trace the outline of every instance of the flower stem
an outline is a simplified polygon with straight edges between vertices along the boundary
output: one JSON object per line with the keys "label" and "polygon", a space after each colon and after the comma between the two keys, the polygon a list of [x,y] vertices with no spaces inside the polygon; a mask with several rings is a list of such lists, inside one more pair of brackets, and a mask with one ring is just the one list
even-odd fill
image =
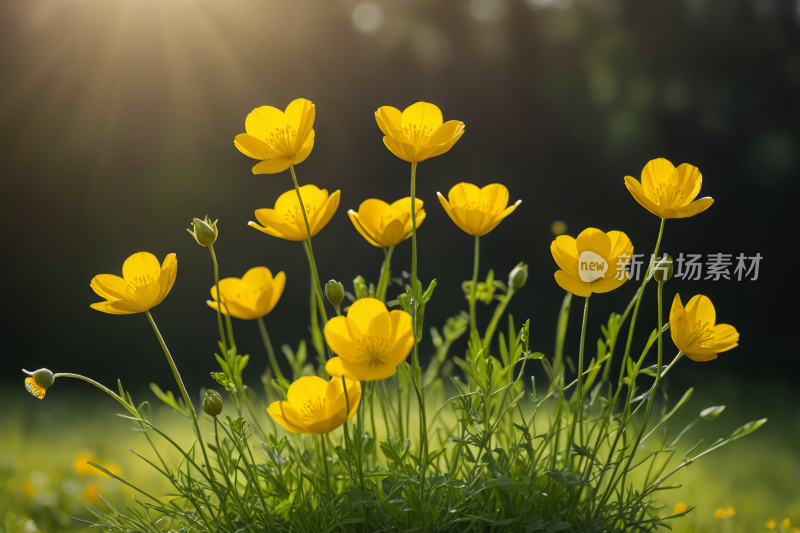
{"label": "flower stem", "polygon": [[393,246],[382,248],[385,258],[382,265],[380,279],[376,290],[375,297],[384,303],[386,299],[386,294],[390,281],[390,267],[392,255],[395,247]]}
{"label": "flower stem", "polygon": [[272,344],[269,337],[262,317],[258,317],[257,321],[260,333],[268,356],[269,362],[273,372],[278,379],[282,381],[286,381],[279,367]]}
{"label": "flower stem", "polygon": [[[483,347],[489,350],[490,344],[498,323],[515,292],[510,286],[508,291],[495,310],[493,317],[486,331],[483,342]],[[511,345],[513,347],[515,340],[509,338],[508,341]]]}
{"label": "flower stem", "polygon": [[101,384],[87,377],[81,375],[70,373],[56,373],[53,378],[66,377],[80,379],[95,386],[108,394],[126,408],[132,414],[137,417],[141,416],[131,404],[130,406],[125,399]]}
{"label": "flower stem", "polygon": [[[217,305],[217,317],[220,339],[224,350],[223,359],[227,359],[228,351],[222,317],[221,306],[223,305],[219,286],[219,273],[218,264],[213,246],[212,244],[208,248],[210,252],[213,263]],[[150,316],[148,310],[148,318]]]}
{"label": "flower stem", "polygon": [[470,298],[469,301],[470,323],[470,336],[471,340],[478,337],[476,321],[476,301],[480,253],[479,236],[475,236],[474,251],[474,264]]}
{"label": "flower stem", "polygon": [[330,479],[329,470],[327,459],[327,442],[326,444],[327,434],[321,434],[320,436],[322,444],[322,457],[324,466],[326,485],[328,500],[331,501],[332,499]]}
{"label": "flower stem", "polygon": [[581,420],[583,405],[583,367],[585,339],[589,305],[590,296],[585,298],[585,304],[583,316],[581,339],[579,352],[578,369],[578,380],[576,394],[576,404],[571,427],[566,444],[566,453],[568,458],[567,463],[571,464],[572,451],[571,451],[577,426],[581,425]]}

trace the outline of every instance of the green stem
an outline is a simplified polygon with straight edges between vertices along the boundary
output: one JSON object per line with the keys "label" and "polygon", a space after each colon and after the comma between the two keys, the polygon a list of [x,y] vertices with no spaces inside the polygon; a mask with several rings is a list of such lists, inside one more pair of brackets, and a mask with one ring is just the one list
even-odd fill
{"label": "green stem", "polygon": [[416,220],[415,197],[415,187],[417,163],[412,163],[411,172],[411,185],[410,189],[411,195],[411,211],[412,215],[411,219],[412,223],[412,254],[411,277],[412,292],[416,299],[417,281],[417,255],[416,232]]}
{"label": "green stem", "polygon": [[328,500],[331,501],[332,499],[330,480],[329,470],[327,458],[327,445],[326,443],[327,435],[325,434],[320,435],[322,446],[322,456],[324,466],[326,485]]}
{"label": "green stem", "polygon": [[228,351],[222,317],[221,306],[223,305],[219,286],[219,273],[218,264],[213,246],[212,244],[208,248],[212,258],[216,291],[217,309],[217,317],[220,339],[224,350],[223,359],[227,359]]}
{"label": "green stem", "polygon": [[[493,317],[486,331],[483,342],[483,347],[488,350],[490,349],[490,345],[493,335],[500,320],[506,308],[516,291],[515,291],[509,287],[508,291],[495,310]],[[508,339],[511,348],[513,348],[515,341],[514,339]]]}
{"label": "green stem", "polygon": [[384,303],[386,299],[386,294],[390,281],[390,267],[392,255],[395,247],[393,246],[382,248],[385,258],[381,270],[381,274],[375,296],[375,297]]}
{"label": "green stem", "polygon": [[270,365],[276,377],[282,381],[286,381],[279,367],[272,344],[269,337],[262,317],[258,317],[257,321],[262,340],[266,349]]}
{"label": "green stem", "polygon": [[108,394],[117,401],[131,413],[138,418],[142,417],[133,406],[128,404],[128,403],[125,399],[101,384],[87,377],[81,375],[70,373],[56,373],[53,378],[66,377],[79,379],[91,384]]}
{"label": "green stem", "polygon": [[581,339],[579,352],[578,369],[578,379],[576,395],[577,399],[571,427],[568,435],[568,439],[566,445],[566,452],[568,459],[567,463],[571,465],[571,460],[572,454],[571,450],[576,429],[581,423],[583,400],[583,367],[585,339],[588,315],[589,302],[590,298],[588,295],[585,299],[585,304],[583,316]]}
{"label": "green stem", "polygon": [[474,261],[471,291],[469,302],[470,322],[470,338],[471,340],[478,337],[476,322],[476,299],[478,278],[480,253],[479,236],[475,236],[474,251]]}

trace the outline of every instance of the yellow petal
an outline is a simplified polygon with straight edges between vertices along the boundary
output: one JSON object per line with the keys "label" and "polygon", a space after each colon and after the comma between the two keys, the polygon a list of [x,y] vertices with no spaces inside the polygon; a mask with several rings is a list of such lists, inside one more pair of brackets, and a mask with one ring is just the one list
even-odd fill
{"label": "yellow petal", "polygon": [[325,398],[326,394],[328,382],[326,380],[316,376],[303,376],[292,383],[288,389],[287,398],[290,404],[299,410],[305,403],[318,398]]}
{"label": "yellow petal", "polygon": [[247,117],[245,123],[245,129],[248,134],[257,138],[264,140],[272,134],[279,128],[283,128],[286,124],[286,118],[282,110],[269,106],[263,106],[253,110]]}
{"label": "yellow petal", "polygon": [[241,134],[236,136],[234,143],[237,148],[243,153],[249,157],[261,160],[272,159],[277,156],[268,146],[264,141],[249,134]]}
{"label": "yellow petal", "polygon": [[452,187],[448,194],[448,199],[451,206],[459,206],[464,207],[480,200],[481,190],[474,184],[462,182]]}
{"label": "yellow petal", "polygon": [[[241,282],[253,288],[258,288],[265,289],[271,285],[273,281],[273,277],[270,270],[268,268],[261,266],[250,268],[242,277]],[[225,278],[228,279],[237,279],[235,278]]]}
{"label": "yellow petal", "polygon": [[383,139],[385,146],[397,157],[408,162],[419,162],[414,160],[414,153],[413,146],[403,142],[399,141],[392,137],[385,136]]}
{"label": "yellow petal", "polygon": [[158,282],[160,290],[158,300],[155,305],[158,305],[168,295],[172,288],[176,279],[177,271],[177,261],[175,252],[167,255],[167,256],[162,264],[160,277]]}
{"label": "yellow petal", "polygon": [[306,425],[302,422],[302,418],[299,412],[287,402],[281,401],[273,402],[268,408],[268,412],[276,422],[289,431],[295,433],[309,433]]}
{"label": "yellow petal", "polygon": [[468,230],[456,213],[452,208],[450,204],[444,197],[441,193],[437,192],[440,203],[445,210],[448,215],[451,219],[459,228],[468,233]]}
{"label": "yellow petal", "polygon": [[519,200],[504,210],[498,215],[493,218],[489,226],[485,229],[483,235],[487,234],[492,231],[495,227],[514,211],[521,204],[521,200]]}
{"label": "yellow petal", "polygon": [[686,356],[694,361],[699,362],[705,362],[716,359],[718,357],[716,353],[710,352],[703,352],[687,351],[689,352],[684,352]]}
{"label": "yellow petal", "polygon": [[90,308],[109,314],[121,315],[137,313],[142,311],[138,310],[134,310],[122,309],[118,307],[110,305],[114,302],[107,301],[90,304]]}
{"label": "yellow petal", "polygon": [[575,295],[581,297],[587,297],[591,295],[592,291],[589,284],[571,276],[562,270],[560,270],[555,273],[555,279],[559,286],[563,289],[573,293]]}
{"label": "yellow petal", "polygon": [[325,369],[327,373],[333,376],[344,376],[350,379],[366,381],[374,381],[388,378],[396,374],[396,367],[385,363],[380,363],[367,365],[349,361],[339,357],[333,357],[326,364]]}
{"label": "yellow petal", "polygon": [[738,332],[734,327],[727,324],[718,324],[713,327],[713,342],[709,349],[715,352],[724,352],[738,346],[739,336]]}
{"label": "yellow petal", "polygon": [[343,316],[339,316],[331,319],[324,325],[324,335],[329,347],[334,354],[353,360],[355,360],[358,348],[353,338],[349,327],[347,318]]}
{"label": "yellow petal", "polygon": [[[345,381],[347,388],[347,398],[345,398],[344,387],[340,376],[331,379],[328,385],[327,393],[327,397],[331,404],[331,413],[341,419],[343,424],[345,413],[348,419],[352,418],[357,412],[362,393],[360,381],[346,378]],[[347,404],[349,399],[350,412],[346,413]]]}
{"label": "yellow petal", "polygon": [[486,186],[480,189],[479,197],[478,201],[482,204],[486,204],[489,210],[488,212],[493,215],[498,215],[504,211],[508,205],[509,197],[508,189],[502,184],[495,183]]}
{"label": "yellow petal", "polygon": [[464,132],[463,128],[455,137],[448,142],[438,145],[431,155],[428,157],[435,157],[443,154],[450,150],[456,143],[460,139]]}
{"label": "yellow petal", "polygon": [[375,298],[363,298],[356,301],[350,308],[347,314],[347,321],[353,323],[363,334],[385,338],[390,338],[391,324],[389,317],[389,313],[384,303]]}
{"label": "yellow petal", "polygon": [[608,236],[600,230],[595,228],[587,228],[577,236],[576,242],[578,257],[585,251],[590,251],[599,255],[604,259],[608,260],[611,250],[611,242]]}
{"label": "yellow petal", "polygon": [[367,231],[377,239],[382,231],[383,227],[382,221],[389,217],[395,218],[398,213],[387,203],[378,199],[368,199],[360,204],[358,211],[358,217],[360,222]]}
{"label": "yellow petal", "polygon": [[270,313],[274,308],[280,299],[284,290],[286,279],[286,274],[282,271],[276,275],[271,284],[270,298],[266,308],[266,314]]}
{"label": "yellow petal", "polygon": [[664,211],[656,204],[645,196],[644,192],[640,183],[630,176],[625,176],[625,185],[635,200],[643,207],[657,216],[664,218]]}
{"label": "yellow petal", "polygon": [[568,235],[560,235],[551,244],[550,251],[557,265],[570,276],[574,278],[578,278],[578,256],[576,240],[572,237]]}
{"label": "yellow petal", "polygon": [[698,322],[713,327],[716,322],[716,315],[714,307],[710,299],[703,295],[697,295],[690,299],[686,306],[686,313],[688,324],[695,324]]}
{"label": "yellow petal", "polygon": [[295,139],[293,148],[295,152],[299,152],[305,143],[313,127],[315,119],[315,105],[309,100],[301,98],[291,102],[286,109],[285,114],[287,125],[290,125],[297,134]]}
{"label": "yellow petal", "polygon": [[123,299],[128,298],[126,281],[116,275],[102,274],[94,277],[91,281],[90,286],[97,295],[108,300]]}
{"label": "yellow petal", "polygon": [[259,163],[252,168],[252,172],[254,175],[265,174],[275,174],[284,171],[290,167],[292,163],[292,159],[281,157],[278,158],[266,160]]}
{"label": "yellow petal", "polygon": [[593,282],[591,286],[591,291],[594,293],[607,293],[619,287],[629,279],[630,275],[630,271],[624,271],[622,274],[621,279],[617,279],[616,271],[612,271],[611,265],[605,277]]}
{"label": "yellow petal", "polygon": [[683,207],[675,209],[675,218],[687,218],[693,216],[702,212],[709,208],[713,204],[714,200],[710,197],[706,197],[695,201]]}
{"label": "yellow petal", "polygon": [[396,108],[388,106],[383,106],[376,111],[375,115],[377,124],[385,136],[397,139],[398,138],[402,138],[402,134],[399,132],[402,130],[401,121],[401,117],[402,113]]}
{"label": "yellow petal", "polygon": [[439,145],[449,143],[459,136],[463,131],[465,126],[463,122],[455,120],[451,120],[437,128],[429,140],[428,145]]}
{"label": "yellow petal", "polygon": [[381,241],[383,246],[394,246],[405,240],[405,231],[404,224],[398,219],[394,219],[385,226],[381,236]]}
{"label": "yellow petal", "polygon": [[279,238],[292,241],[302,241],[307,239],[303,236],[298,236],[295,228],[286,226],[282,226],[280,231],[272,227],[263,227],[252,221],[248,222],[248,226],[252,227],[266,234]]}
{"label": "yellow petal", "polygon": [[677,181],[676,187],[682,192],[682,201],[674,206],[676,208],[687,205],[693,201],[701,189],[702,185],[702,175],[697,167],[684,163],[677,167],[673,175]]}
{"label": "yellow petal", "polygon": [[238,150],[245,155],[251,158],[258,159],[263,159],[263,157],[251,152],[248,150],[235,139],[234,141],[234,145],[237,149]]}
{"label": "yellow petal", "polygon": [[296,165],[301,163],[307,159],[311,152],[313,148],[315,139],[315,131],[311,130],[305,142],[299,150],[294,158],[292,164]]}
{"label": "yellow petal", "polygon": [[411,315],[401,310],[394,310],[389,313],[391,324],[391,338],[394,344],[387,354],[385,359],[388,365],[396,367],[406,360],[414,345],[414,340]]}
{"label": "yellow petal", "polygon": [[644,168],[641,175],[641,184],[646,198],[654,202],[657,201],[655,191],[661,183],[667,183],[675,168],[673,164],[664,158],[658,158],[648,162]]}
{"label": "yellow petal", "polygon": [[320,209],[319,214],[312,227],[312,236],[316,235],[331,219],[335,213],[339,205],[340,199],[340,191],[338,190],[332,193],[323,206],[325,211],[321,210]]}
{"label": "yellow petal", "polygon": [[433,134],[443,123],[443,117],[441,112],[438,107],[432,104],[424,102],[417,102],[404,110],[401,116],[401,128],[405,129],[414,126],[427,128]]}
{"label": "yellow petal", "polygon": [[160,274],[161,266],[158,260],[154,255],[147,252],[140,252],[130,256],[123,264],[123,279],[128,283],[135,281],[141,281],[142,278],[146,279],[157,280]]}
{"label": "yellow petal", "polygon": [[382,244],[376,241],[371,234],[367,232],[360,220],[358,215],[359,214],[352,210],[348,210],[348,215],[351,221],[356,229],[365,239],[370,244],[376,247],[382,247]]}

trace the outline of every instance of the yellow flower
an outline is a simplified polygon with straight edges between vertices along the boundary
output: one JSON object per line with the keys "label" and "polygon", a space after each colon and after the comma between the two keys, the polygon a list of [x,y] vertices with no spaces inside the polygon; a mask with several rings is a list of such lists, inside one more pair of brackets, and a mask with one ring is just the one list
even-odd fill
{"label": "yellow flower", "polygon": [[684,163],[676,168],[666,159],[660,158],[649,161],[642,171],[641,183],[631,176],[625,176],[625,185],[636,201],[652,213],[664,219],[685,218],[698,214],[710,207],[713,202],[712,198],[708,197],[693,201],[700,191],[702,183],[702,176],[697,167]]}
{"label": "yellow flower", "polygon": [[121,471],[115,464],[103,462],[103,461],[92,454],[87,452],[83,452],[78,455],[74,461],[73,466],[77,473],[83,475],[106,475],[102,471],[87,463],[91,462],[102,466],[110,472],[117,476],[121,476]]}
{"label": "yellow flower", "polygon": [[726,513],[730,516],[734,516],[737,514],[736,510],[732,507],[730,507],[726,509]]}
{"label": "yellow flower", "polygon": [[739,335],[734,327],[726,324],[716,324],[716,313],[712,303],[708,297],[701,295],[697,295],[690,299],[685,308],[682,304],[679,294],[676,294],[670,313],[670,329],[673,342],[679,350],[692,360],[702,362],[717,358],[717,353],[724,352],[738,346]]}
{"label": "yellow flower", "polygon": [[577,239],[567,235],[558,236],[551,244],[551,253],[560,270],[555,273],[555,279],[560,287],[580,297],[587,297],[594,293],[605,293],[620,287],[630,276],[630,272],[624,269],[633,254],[633,246],[625,233],[614,231],[606,233],[594,228],[588,228],[579,234]]}
{"label": "yellow flower", "polygon": [[91,501],[96,500],[99,494],[99,488],[95,485],[89,485],[83,492],[83,496],[86,500]]}
{"label": "yellow flower", "polygon": [[688,508],[687,504],[683,502],[678,502],[675,506],[673,512],[673,514],[678,514],[683,512],[687,510]]}
{"label": "yellow flower", "polygon": [[723,508],[719,508],[715,510],[714,514],[716,518],[721,519],[725,518],[725,511]]}
{"label": "yellow flower", "polygon": [[23,369],[23,372],[31,376],[25,379],[25,387],[33,396],[39,399],[43,399],[48,388],[54,384],[55,376],[50,370],[43,368],[34,372],[30,372]]}
{"label": "yellow flower", "polygon": [[782,522],[782,524],[783,528],[788,529],[790,528],[791,524],[791,522],[789,518],[787,516]]}
{"label": "yellow flower", "polygon": [[296,99],[288,105],[285,112],[273,107],[265,106],[255,109],[247,116],[245,124],[246,133],[236,136],[234,144],[238,150],[249,157],[262,161],[252,168],[253,174],[273,174],[281,172],[293,165],[301,163],[307,158],[313,148],[315,134],[313,127],[315,116],[315,105],[307,99]]}
{"label": "yellow flower", "polygon": [[[275,421],[291,432],[309,434],[326,434],[338,428],[356,413],[361,397],[361,387],[358,381],[347,380],[347,399],[345,395],[341,377],[334,377],[329,382],[315,375],[300,378],[289,386],[287,397],[288,401],[273,402],[267,410]],[[350,407],[349,414],[346,408],[348,399]]]}
{"label": "yellow flower", "polygon": [[[231,277],[220,280],[219,288],[224,304],[220,310],[224,313],[239,319],[250,320],[258,319],[270,313],[280,298],[284,289],[286,277],[284,272],[280,272],[273,278],[270,270],[265,267],[254,267],[247,271],[242,278]],[[218,306],[217,299],[217,288],[215,284],[210,290],[213,301],[207,301],[208,305],[216,310]]]}
{"label": "yellow flower", "polygon": [[771,530],[776,528],[777,526],[777,521],[774,519],[770,519],[766,522],[765,526],[769,529]]}
{"label": "yellow flower", "polygon": [[396,374],[396,367],[404,361],[412,349],[414,342],[411,317],[408,313],[400,310],[388,311],[384,303],[374,298],[363,298],[356,301],[350,308],[346,317],[340,316],[332,319],[325,325],[324,334],[330,348],[337,356],[327,362],[325,369],[332,376],[345,376],[351,379],[372,381],[386,378]]}
{"label": "yellow flower", "polygon": [[470,235],[477,236],[483,236],[490,232],[505,218],[512,213],[521,202],[521,199],[508,208],[509,193],[507,188],[500,184],[491,184],[481,188],[469,183],[460,183],[451,188],[448,194],[449,203],[441,193],[437,193],[440,202],[449,216],[458,227]]}
{"label": "yellow flower", "polygon": [[[412,233],[411,206],[411,198],[407,197],[389,204],[381,200],[375,199],[368,199],[359,206],[358,212],[349,209],[348,214],[357,231],[372,245],[378,247],[387,247],[394,246],[409,238]],[[415,199],[416,221],[417,229],[426,218],[422,200]]]}
{"label": "yellow flower", "polygon": [[394,155],[408,162],[416,163],[445,153],[456,143],[463,134],[465,127],[463,122],[453,120],[443,123],[443,116],[438,107],[430,103],[418,102],[405,109],[402,113],[394,107],[386,106],[379,108],[375,114],[377,123],[384,135],[384,144]]}
{"label": "yellow flower", "polygon": [[[263,227],[252,221],[247,224],[262,232],[276,237],[292,241],[302,241],[308,238],[305,222],[295,190],[291,190],[284,193],[277,199],[274,209],[265,208],[256,210],[254,214]],[[340,191],[336,191],[329,196],[326,189],[320,189],[313,185],[303,185],[300,189],[312,237],[316,235],[330,220],[338,207],[340,198]]]}
{"label": "yellow flower", "polygon": [[123,264],[123,277],[106,274],[96,275],[91,282],[91,287],[96,293],[107,301],[90,304],[92,308],[105,313],[121,315],[144,312],[160,304],[170,291],[175,281],[177,270],[177,260],[175,254],[169,254],[160,266],[156,256],[146,252],[139,252],[129,257]]}
{"label": "yellow flower", "polygon": [[32,483],[28,482],[26,482],[23,486],[23,490],[27,496],[32,497],[36,492],[36,488]]}

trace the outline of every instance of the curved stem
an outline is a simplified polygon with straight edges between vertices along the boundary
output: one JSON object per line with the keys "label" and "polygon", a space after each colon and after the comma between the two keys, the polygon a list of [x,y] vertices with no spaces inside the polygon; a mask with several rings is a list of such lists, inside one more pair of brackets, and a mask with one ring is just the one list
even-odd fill
{"label": "curved stem", "polygon": [[471,340],[477,336],[476,315],[476,299],[478,278],[480,250],[479,240],[480,236],[475,236],[474,251],[474,264],[470,298],[469,302],[470,322],[470,336]]}
{"label": "curved stem", "polygon": [[324,466],[326,485],[328,500],[330,501],[332,500],[330,480],[329,469],[327,459],[327,446],[326,442],[327,436],[326,434],[321,434],[320,436],[322,444],[322,456]]}
{"label": "curved stem", "polygon": [[375,297],[385,303],[387,290],[390,283],[390,268],[392,255],[395,247],[393,246],[382,248],[385,258],[381,268],[381,273],[379,282],[376,290]]}
{"label": "curved stem", "polygon": [[140,415],[134,407],[128,403],[125,399],[101,384],[87,377],[81,375],[70,373],[56,373],[53,378],[66,377],[79,379],[91,384],[108,394],[122,405],[132,414],[138,418]]}
{"label": "curved stem", "polygon": [[262,317],[258,317],[257,321],[259,329],[268,357],[269,362],[275,376],[282,381],[286,381],[279,367],[272,344],[269,337]]}
{"label": "curved stem", "polygon": [[[492,338],[498,324],[508,304],[516,291],[510,288],[495,310],[493,317],[486,331],[483,342],[483,347],[489,350]],[[515,340],[509,339],[510,348],[513,348]]]}
{"label": "curved stem", "polygon": [[[228,354],[228,347],[226,341],[221,310],[221,306],[223,305],[219,286],[219,273],[218,264],[214,250],[213,245],[208,247],[212,258],[216,291],[217,309],[217,317],[220,339],[224,350],[223,359],[226,359]],[[148,310],[148,317],[150,316]]]}

